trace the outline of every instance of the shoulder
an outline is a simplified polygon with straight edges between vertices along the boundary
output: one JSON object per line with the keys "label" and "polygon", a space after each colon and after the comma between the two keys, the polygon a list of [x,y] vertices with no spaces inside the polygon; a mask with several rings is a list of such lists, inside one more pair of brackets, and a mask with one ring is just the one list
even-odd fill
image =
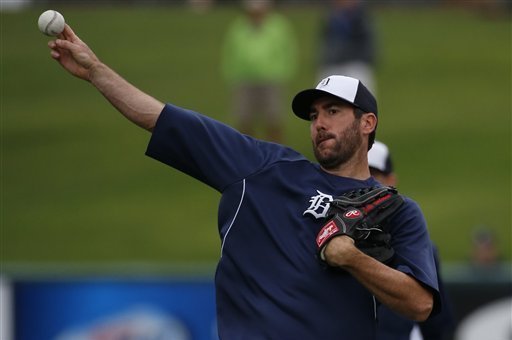
{"label": "shoulder", "polygon": [[404,205],[407,209],[412,210],[421,210],[420,206],[417,201],[416,201],[412,198],[409,196],[402,194],[400,194],[402,198],[403,198],[405,203]]}
{"label": "shoulder", "polygon": [[390,229],[392,233],[398,233],[402,235],[413,235],[411,234],[422,235],[427,233],[427,224],[424,215],[420,206],[416,201],[409,197],[401,194],[404,202],[391,217]]}
{"label": "shoulder", "polygon": [[426,220],[422,210],[419,204],[413,199],[407,196],[403,196],[405,202],[403,205],[403,209],[401,212],[401,216],[405,223],[414,224],[418,227],[422,229],[426,230],[427,226]]}
{"label": "shoulder", "polygon": [[[258,154],[265,159],[264,163],[267,168],[271,166],[279,165],[286,166],[284,165],[295,166],[301,164],[309,166],[313,164],[302,154],[294,149],[290,147],[275,143],[265,141],[257,139],[250,137],[246,137],[253,140],[255,148],[255,153]],[[253,155],[249,157],[255,157]]]}
{"label": "shoulder", "polygon": [[415,200],[408,196],[402,195],[401,196],[403,197],[404,201],[403,209],[406,214],[409,214],[423,216],[423,213],[421,208],[419,204]]}

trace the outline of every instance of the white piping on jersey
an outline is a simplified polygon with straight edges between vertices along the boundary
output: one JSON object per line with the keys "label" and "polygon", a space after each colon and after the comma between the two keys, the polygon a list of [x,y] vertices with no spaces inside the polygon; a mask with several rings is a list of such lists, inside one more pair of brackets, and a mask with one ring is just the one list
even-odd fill
{"label": "white piping on jersey", "polygon": [[374,314],[374,320],[377,320],[378,316],[377,315],[377,303],[376,299],[374,295],[372,295],[373,300]]}
{"label": "white piping on jersey", "polygon": [[222,241],[221,250],[221,257],[222,257],[224,245],[226,241],[228,234],[236,219],[241,206],[244,198],[245,193],[246,181],[247,180],[243,179],[243,186],[242,193],[240,199],[240,201],[232,221],[227,230]]}

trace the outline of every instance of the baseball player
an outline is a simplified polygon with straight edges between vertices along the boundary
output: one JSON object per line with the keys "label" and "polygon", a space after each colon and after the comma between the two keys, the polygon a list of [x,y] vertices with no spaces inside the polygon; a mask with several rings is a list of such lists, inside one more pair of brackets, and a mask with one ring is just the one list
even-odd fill
{"label": "baseball player", "polygon": [[[152,133],[146,154],[201,181],[221,193],[218,218],[221,252],[215,278],[218,331],[220,339],[374,339],[376,332],[376,309],[381,303],[407,318],[418,321],[425,320],[438,306],[439,297],[435,264],[424,217],[418,205],[409,198],[398,196],[385,188],[376,194],[372,188],[382,189],[369,173],[367,152],[373,141],[377,124],[377,104],[372,94],[357,79],[341,76],[325,78],[316,89],[308,89],[297,94],[292,103],[294,114],[309,122],[311,139],[318,163],[313,163],[291,148],[255,139],[202,114],[170,104],[165,104],[134,87],[97,58],[67,25],[59,38],[49,42],[52,56],[70,73],[91,83],[117,110],[134,123]],[[382,259],[372,253],[372,249],[361,250],[357,244],[364,241],[361,235],[381,239],[377,253],[387,255]],[[366,218],[367,214],[383,225],[378,213],[388,211],[392,210],[385,230]],[[335,203],[353,202],[358,208],[333,210]],[[342,194],[358,191],[365,193],[355,199]],[[393,267],[382,262],[392,259]],[[373,203],[367,204],[369,196]]]}
{"label": "baseball player", "polygon": [[[438,314],[424,322],[417,323],[402,317],[385,306],[378,307],[378,317],[377,340],[418,340],[422,339],[437,340],[448,339],[454,328],[454,317],[450,302],[439,272],[439,257],[436,247],[432,244],[437,269],[438,281],[443,308]],[[396,187],[398,181],[394,170],[394,166],[388,146],[379,141],[375,141],[368,153],[368,162],[371,175],[382,184]]]}

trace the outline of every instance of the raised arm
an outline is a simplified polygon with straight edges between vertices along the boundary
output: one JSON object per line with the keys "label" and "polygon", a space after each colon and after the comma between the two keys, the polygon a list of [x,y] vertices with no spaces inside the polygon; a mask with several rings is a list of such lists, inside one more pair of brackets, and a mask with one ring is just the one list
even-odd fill
{"label": "raised arm", "polygon": [[49,42],[48,45],[51,50],[51,56],[59,62],[61,66],[73,75],[89,82],[95,86],[112,105],[128,119],[137,125],[151,132],[155,125],[159,115],[163,108],[164,104],[135,87],[98,59],[91,49],[74,33],[70,26],[66,25],[62,34],[55,40]]}

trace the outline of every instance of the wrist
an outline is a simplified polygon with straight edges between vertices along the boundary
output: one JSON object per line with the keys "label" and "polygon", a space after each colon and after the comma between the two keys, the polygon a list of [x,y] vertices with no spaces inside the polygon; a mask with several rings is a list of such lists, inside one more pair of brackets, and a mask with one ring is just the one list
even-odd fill
{"label": "wrist", "polygon": [[88,69],[88,81],[92,83],[93,85],[97,86],[101,81],[101,79],[104,79],[106,75],[109,71],[110,69],[104,64],[98,60],[99,61],[92,62]]}
{"label": "wrist", "polygon": [[360,251],[356,248],[354,240],[350,237],[346,235],[343,235],[332,238],[323,250],[322,253],[327,263],[332,266],[341,267],[345,267],[350,265],[351,261]]}

